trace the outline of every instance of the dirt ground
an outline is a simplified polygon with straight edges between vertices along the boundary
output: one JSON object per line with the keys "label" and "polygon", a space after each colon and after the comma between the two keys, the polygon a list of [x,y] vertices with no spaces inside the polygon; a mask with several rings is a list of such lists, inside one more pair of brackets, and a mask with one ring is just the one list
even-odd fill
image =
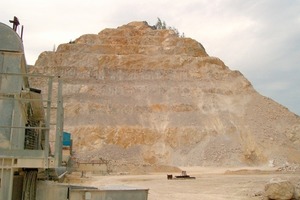
{"label": "dirt ground", "polygon": [[[93,186],[97,187],[118,186],[130,186],[149,189],[148,200],[184,200],[189,199],[198,200],[222,200],[226,199],[235,200],[256,200],[263,199],[263,193],[265,184],[273,178],[279,178],[289,180],[294,184],[300,182],[300,172],[279,172],[274,169],[265,169],[243,168],[235,169],[213,168],[189,167],[182,167],[181,169],[187,172],[187,174],[196,178],[197,179],[183,180],[167,180],[167,173],[156,173],[145,175],[118,175],[96,176],[88,173],[81,179],[81,173],[73,173],[67,177],[66,182],[76,184]],[[173,176],[181,174],[173,174]]]}

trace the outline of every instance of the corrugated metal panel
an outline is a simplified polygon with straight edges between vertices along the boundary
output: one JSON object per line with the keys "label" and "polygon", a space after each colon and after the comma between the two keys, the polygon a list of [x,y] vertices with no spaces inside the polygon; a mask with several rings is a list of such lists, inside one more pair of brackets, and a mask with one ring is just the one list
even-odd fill
{"label": "corrugated metal panel", "polygon": [[24,149],[38,149],[39,134],[35,131],[37,130],[31,129],[26,129],[25,134]]}

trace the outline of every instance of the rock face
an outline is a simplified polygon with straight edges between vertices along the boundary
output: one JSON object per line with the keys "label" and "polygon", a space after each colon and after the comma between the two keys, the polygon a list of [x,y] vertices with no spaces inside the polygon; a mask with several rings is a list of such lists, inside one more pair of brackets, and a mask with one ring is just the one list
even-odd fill
{"label": "rock face", "polygon": [[[300,163],[300,118],[282,106],[272,100],[257,93],[249,82],[240,72],[231,70],[219,59],[208,55],[201,44],[191,38],[180,38],[171,30],[156,30],[145,22],[132,22],[115,29],[106,29],[97,34],[89,34],[81,36],[73,42],[60,45],[56,52],[43,52],[32,69],[32,73],[39,73],[55,75],[60,75],[64,80],[65,129],[73,134],[74,148],[79,158],[91,160],[100,158],[112,161],[117,165],[164,165],[181,166],[185,165],[220,166],[234,166],[267,164],[271,161],[276,166],[287,162],[292,163]],[[35,82],[39,88],[43,84]]]}

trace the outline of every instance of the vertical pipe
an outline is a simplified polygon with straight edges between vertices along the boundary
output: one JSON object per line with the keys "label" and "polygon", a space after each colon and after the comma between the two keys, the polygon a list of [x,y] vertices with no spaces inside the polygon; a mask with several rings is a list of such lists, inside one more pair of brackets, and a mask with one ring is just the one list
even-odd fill
{"label": "vertical pipe", "polygon": [[23,32],[24,26],[22,24],[21,29],[21,39],[23,42]]}
{"label": "vertical pipe", "polygon": [[3,172],[4,162],[4,158],[1,158],[1,164],[0,165],[1,169],[0,170],[1,170],[0,177],[0,191],[1,191],[3,180]]}
{"label": "vertical pipe", "polygon": [[47,99],[46,116],[46,126],[45,135],[44,154],[45,164],[45,168],[48,168],[49,164],[48,163],[49,147],[49,140],[50,128],[51,110],[52,91],[53,78],[54,77],[49,77],[48,82],[48,95]]}
{"label": "vertical pipe", "polygon": [[[14,100],[13,102],[14,106],[13,104],[12,117],[10,131],[10,148],[8,149],[12,149],[12,145],[14,144],[13,140],[14,128],[12,128],[16,125],[14,124],[15,118],[15,108],[16,104]],[[15,94],[14,97],[15,99]]]}
{"label": "vertical pipe", "polygon": [[3,200],[12,200],[13,181],[13,171],[14,173],[13,166],[13,158],[1,158],[1,180],[0,195],[0,199]]}
{"label": "vertical pipe", "polygon": [[10,182],[9,190],[8,199],[12,199],[13,184],[13,178],[14,174],[13,165],[14,159],[12,158],[9,160],[11,161],[10,166],[11,167],[7,170],[11,170],[10,171],[9,179],[10,177],[9,184]]}
{"label": "vertical pipe", "polygon": [[62,80],[59,76],[58,79],[58,88],[57,101],[57,105],[56,124],[56,128],[55,147],[55,166],[57,167],[61,166],[62,158],[62,144],[63,126],[63,107],[62,88]]}

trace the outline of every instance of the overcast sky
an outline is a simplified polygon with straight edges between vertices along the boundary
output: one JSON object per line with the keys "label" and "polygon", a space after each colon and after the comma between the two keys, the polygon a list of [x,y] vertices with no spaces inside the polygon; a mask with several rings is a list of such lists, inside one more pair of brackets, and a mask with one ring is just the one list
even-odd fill
{"label": "overcast sky", "polygon": [[184,0],[154,0],[150,1],[138,0],[44,0],[1,0],[0,5],[0,21],[10,25],[8,21],[16,15],[24,27],[24,40],[25,52],[28,64],[34,64],[41,52],[53,50],[54,46],[74,40],[83,34],[99,32],[105,28],[115,28],[133,21],[146,21],[151,25],[155,25],[158,16],[170,26],[176,27],[179,31],[201,43],[205,48],[208,54],[220,58],[230,69],[241,71],[259,93],[272,99],[283,105],[296,114],[300,116],[300,0]]}

